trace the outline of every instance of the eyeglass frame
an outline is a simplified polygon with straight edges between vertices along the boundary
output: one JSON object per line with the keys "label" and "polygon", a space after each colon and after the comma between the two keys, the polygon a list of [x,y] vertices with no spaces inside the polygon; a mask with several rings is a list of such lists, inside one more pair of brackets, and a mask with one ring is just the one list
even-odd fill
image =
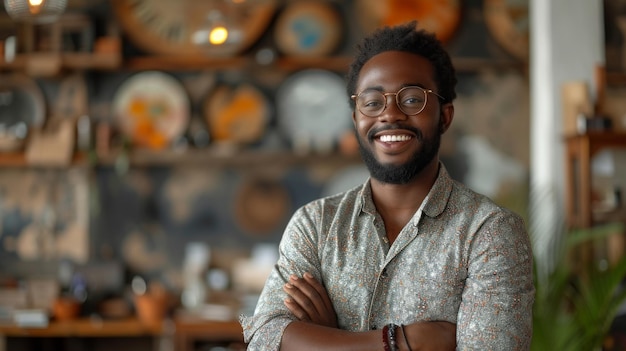
{"label": "eyeglass frame", "polygon": [[[362,91],[360,93],[351,95],[350,97],[355,103],[356,108],[365,116],[371,118],[378,118],[386,109],[388,105],[387,102],[387,96],[391,95],[395,95],[395,99],[396,105],[401,112],[408,116],[413,116],[417,115],[422,112],[425,108],[428,102],[428,93],[433,94],[443,101],[445,101],[445,98],[437,93],[435,93],[432,89],[428,89],[414,85],[409,86],[405,86],[401,88],[396,92],[383,92],[375,89],[369,88]],[[409,114],[404,111],[398,100],[399,93],[408,88],[417,88],[423,91],[425,96],[425,100],[423,105],[421,109],[415,113]],[[363,93],[370,90],[379,91],[384,97],[384,106],[382,110],[375,116],[371,116],[361,111],[357,102],[358,97]]]}

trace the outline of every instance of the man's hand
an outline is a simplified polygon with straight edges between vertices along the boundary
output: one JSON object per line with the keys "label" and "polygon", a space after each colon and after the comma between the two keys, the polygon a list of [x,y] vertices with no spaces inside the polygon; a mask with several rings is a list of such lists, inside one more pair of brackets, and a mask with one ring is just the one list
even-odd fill
{"label": "man's hand", "polygon": [[284,285],[283,289],[290,297],[284,300],[285,305],[295,316],[301,320],[328,327],[337,328],[337,317],[334,308],[326,290],[310,273],[305,273],[302,279],[295,276],[291,276],[289,282]]}

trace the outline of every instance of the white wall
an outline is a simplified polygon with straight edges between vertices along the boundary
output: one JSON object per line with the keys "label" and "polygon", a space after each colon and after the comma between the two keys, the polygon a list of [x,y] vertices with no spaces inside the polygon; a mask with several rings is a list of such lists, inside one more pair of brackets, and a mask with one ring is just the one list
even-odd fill
{"label": "white wall", "polygon": [[556,234],[561,232],[564,221],[564,152],[560,92],[561,84],[568,81],[581,80],[587,81],[593,97],[595,93],[594,71],[597,64],[604,64],[603,0],[530,0],[531,58],[530,56],[531,138],[530,222],[529,228],[535,244],[534,250],[537,256],[546,259],[544,267],[550,268],[551,246]]}

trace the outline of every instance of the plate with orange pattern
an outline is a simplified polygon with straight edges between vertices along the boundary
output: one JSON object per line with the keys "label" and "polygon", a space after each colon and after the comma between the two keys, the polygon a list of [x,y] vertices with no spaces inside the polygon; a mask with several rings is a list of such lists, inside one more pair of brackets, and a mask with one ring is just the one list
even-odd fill
{"label": "plate with orange pattern", "polygon": [[130,140],[133,146],[155,149],[163,149],[168,147],[178,138],[184,134],[190,117],[190,102],[186,91],[181,82],[171,75],[158,71],[145,71],[133,75],[125,80],[116,92],[113,100],[112,109],[113,116],[121,130]]}
{"label": "plate with orange pattern", "polygon": [[270,119],[271,108],[269,100],[260,89],[251,83],[243,83],[239,84],[220,84],[216,86],[204,102],[204,116],[211,136],[211,140],[215,142],[231,142],[237,144],[244,144],[257,142],[263,138]]}
{"label": "plate with orange pattern", "polygon": [[449,41],[454,35],[461,20],[462,10],[461,0],[358,0],[355,4],[360,22],[365,31],[370,32],[379,27],[399,25],[413,20],[417,20],[417,27],[423,29],[434,32],[440,41],[445,42]]}

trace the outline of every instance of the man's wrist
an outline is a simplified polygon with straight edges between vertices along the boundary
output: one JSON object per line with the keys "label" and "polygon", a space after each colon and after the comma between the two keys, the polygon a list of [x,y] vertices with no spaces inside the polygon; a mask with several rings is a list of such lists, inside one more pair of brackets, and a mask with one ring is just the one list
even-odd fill
{"label": "man's wrist", "polygon": [[407,348],[407,351],[412,351],[408,338],[407,334],[406,333],[406,329],[404,324],[400,324],[401,333]]}

